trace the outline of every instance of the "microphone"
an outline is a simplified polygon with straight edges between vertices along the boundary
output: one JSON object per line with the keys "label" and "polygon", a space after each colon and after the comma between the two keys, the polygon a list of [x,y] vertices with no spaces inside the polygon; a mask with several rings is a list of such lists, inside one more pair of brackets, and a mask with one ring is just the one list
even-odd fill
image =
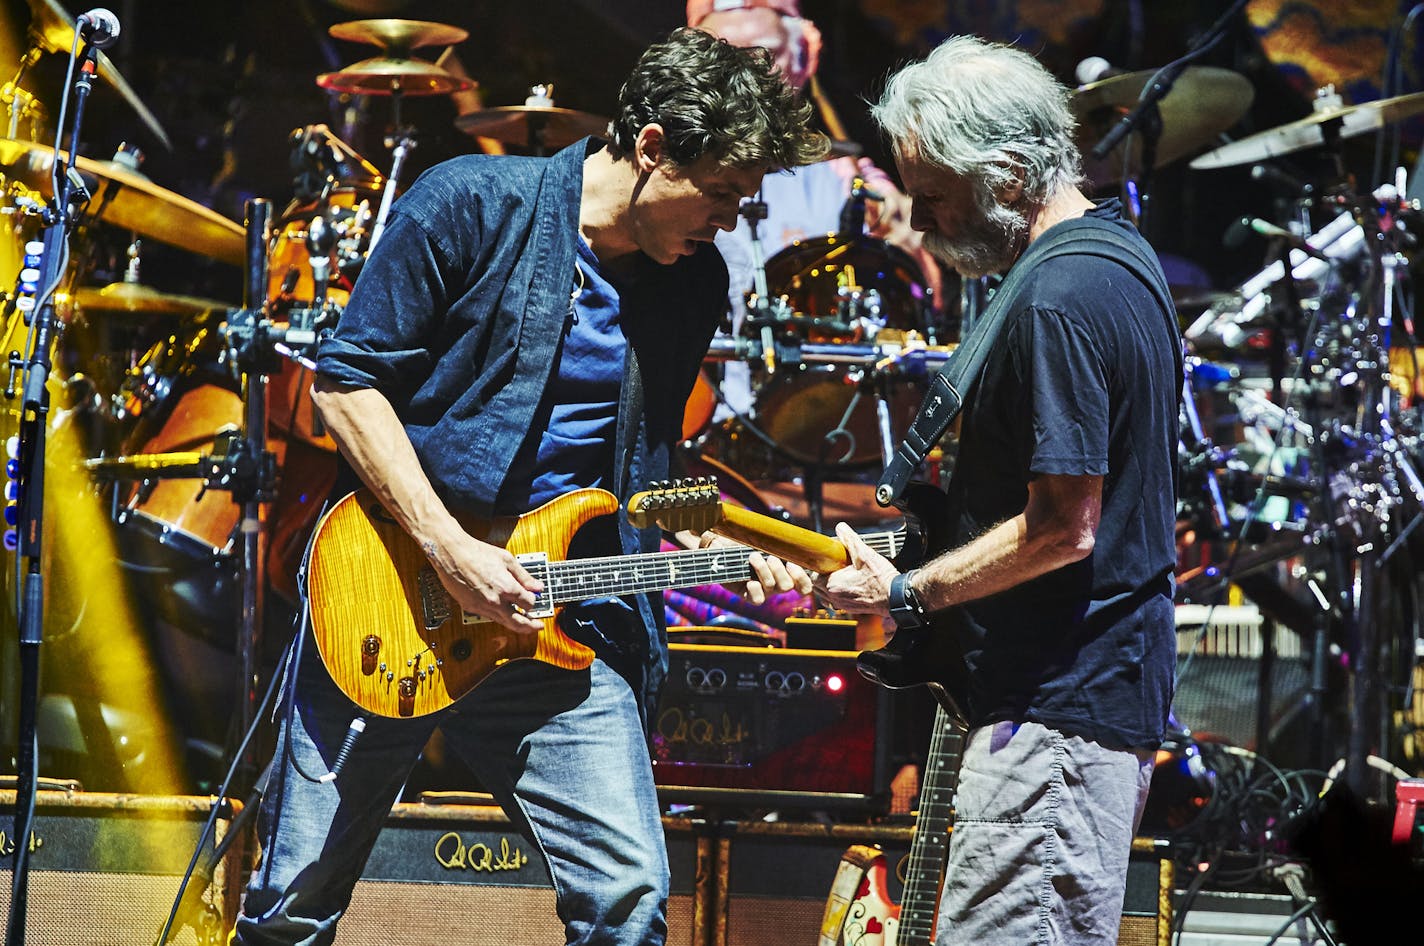
{"label": "microphone", "polygon": [[1267,164],[1256,164],[1251,168],[1250,177],[1252,181],[1261,182],[1268,182],[1278,186],[1288,193],[1298,195],[1310,195],[1313,191],[1313,186],[1286,172]]}
{"label": "microphone", "polygon": [[84,41],[96,49],[105,49],[116,43],[120,33],[120,24],[116,15],[110,10],[103,8],[95,8],[79,16],[76,21],[76,28]]}
{"label": "microphone", "polygon": [[1223,244],[1229,248],[1237,248],[1244,242],[1247,235],[1252,233],[1272,239],[1280,240],[1290,247],[1322,261],[1331,262],[1331,258],[1305,240],[1288,230],[1260,218],[1245,216],[1232,223],[1223,238]]}
{"label": "microphone", "polygon": [[1076,67],[1074,75],[1079,85],[1088,85],[1112,77],[1128,74],[1127,70],[1115,67],[1104,58],[1099,56],[1093,56],[1080,61]]}

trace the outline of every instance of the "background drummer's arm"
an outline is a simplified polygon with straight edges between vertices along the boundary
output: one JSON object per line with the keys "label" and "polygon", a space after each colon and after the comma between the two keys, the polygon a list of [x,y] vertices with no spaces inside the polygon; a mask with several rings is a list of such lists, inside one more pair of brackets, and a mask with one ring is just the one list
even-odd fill
{"label": "background drummer's arm", "polygon": [[340,385],[318,374],[312,390],[313,401],[333,439],[365,485],[430,558],[447,589],[466,611],[486,617],[514,630],[539,630],[543,624],[512,610],[511,605],[529,608],[536,603],[534,592],[542,588],[505,549],[476,540],[465,532],[434,490],[392,405],[379,390]]}

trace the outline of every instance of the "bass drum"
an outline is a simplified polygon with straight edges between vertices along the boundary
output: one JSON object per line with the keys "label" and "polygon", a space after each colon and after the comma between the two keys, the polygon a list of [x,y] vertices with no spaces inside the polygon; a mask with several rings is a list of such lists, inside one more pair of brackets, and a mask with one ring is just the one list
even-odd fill
{"label": "bass drum", "polygon": [[[930,294],[919,266],[908,254],[878,239],[829,235],[820,239],[797,241],[776,254],[765,266],[770,295],[785,299],[795,315],[787,329],[802,341],[871,345],[888,333],[901,337],[910,330],[926,336],[933,313]],[[771,373],[757,370],[754,376],[754,412],[759,426],[793,462],[806,466],[863,468],[882,462],[877,404],[882,397],[890,404],[892,439],[900,436],[918,408],[924,385],[896,377],[883,381],[872,376],[873,365],[801,364]]]}

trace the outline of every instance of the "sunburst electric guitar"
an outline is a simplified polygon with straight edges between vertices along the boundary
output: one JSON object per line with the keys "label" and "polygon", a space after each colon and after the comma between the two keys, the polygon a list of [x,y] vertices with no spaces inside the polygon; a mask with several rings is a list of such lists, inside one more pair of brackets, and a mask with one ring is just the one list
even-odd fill
{"label": "sunburst electric guitar", "polygon": [[905,868],[902,900],[897,906],[889,896],[887,882],[888,868],[885,854],[879,848],[856,844],[843,853],[824,912],[818,946],[930,946],[933,938],[953,805],[965,732],[942,701],[937,710],[923,776],[915,833]]}
{"label": "sunburst electric guitar", "polygon": [[[742,546],[567,560],[566,553],[576,533],[593,519],[619,512],[619,502],[610,492],[580,488],[517,518],[460,521],[470,536],[508,549],[545,586],[529,616],[544,621],[542,630],[521,635],[457,608],[419,546],[367,490],[344,496],[317,524],[306,568],[312,631],[323,663],[338,687],[363,710],[386,717],[415,717],[441,710],[474,688],[495,669],[512,659],[533,658],[567,670],[587,668],[595,656],[589,648],[565,635],[557,623],[562,607],[588,599],[746,580],[753,576],[747,560],[754,548]],[[714,478],[674,482],[631,498],[628,513],[635,525],[702,531],[722,522],[757,540],[758,546],[812,570],[829,571],[844,564],[845,549],[838,540],[721,502]],[[890,557],[901,554],[911,533],[902,530],[865,536],[873,548]]]}

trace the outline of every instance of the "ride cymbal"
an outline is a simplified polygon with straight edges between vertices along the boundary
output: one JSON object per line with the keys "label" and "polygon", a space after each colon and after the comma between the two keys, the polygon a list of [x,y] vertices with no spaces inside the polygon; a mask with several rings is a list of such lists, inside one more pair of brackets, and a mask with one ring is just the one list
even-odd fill
{"label": "ride cymbal", "polygon": [[[1188,66],[1157,105],[1161,118],[1161,133],[1157,143],[1153,169],[1168,165],[1212,143],[1246,113],[1255,95],[1249,79],[1231,70],[1213,67]],[[1077,88],[1069,103],[1079,123],[1076,138],[1084,158],[1084,171],[1094,184],[1101,186],[1122,180],[1124,161],[1120,147],[1100,161],[1091,158],[1090,149],[1136,105],[1143,90],[1156,72],[1142,71],[1108,78]],[[1142,134],[1131,135],[1131,165],[1141,168]]]}
{"label": "ride cymbal", "polygon": [[426,95],[449,94],[474,88],[474,81],[453,74],[430,62],[422,60],[375,57],[348,66],[336,72],[318,75],[316,82],[320,87],[343,93],[369,95]]}
{"label": "ride cymbal", "polygon": [[485,137],[512,144],[537,144],[554,149],[562,148],[588,135],[601,135],[607,132],[609,119],[593,114],[555,106],[520,105],[488,108],[458,116],[455,120],[456,127],[472,136]]}
{"label": "ride cymbal", "polygon": [[[75,21],[52,0],[27,0],[32,16],[29,33],[36,46],[50,53],[68,55],[74,46]],[[172,151],[171,141],[157,119],[123,78],[109,58],[101,51],[96,50],[95,57],[98,76],[115,89],[167,150]]]}
{"label": "ride cymbal", "polygon": [[1274,157],[1325,145],[1329,138],[1345,139],[1365,134],[1424,111],[1424,91],[1355,105],[1321,109],[1302,119],[1258,133],[1207,152],[1190,163],[1192,169],[1212,169],[1259,162]]}
{"label": "ride cymbal", "polygon": [[[87,216],[158,241],[238,265],[245,263],[245,232],[242,226],[210,209],[162,187],[141,174],[113,161],[98,161],[79,156],[74,164],[91,195],[84,212]],[[0,138],[0,167],[7,175],[52,199],[51,172],[55,156],[52,147],[29,142]]]}

